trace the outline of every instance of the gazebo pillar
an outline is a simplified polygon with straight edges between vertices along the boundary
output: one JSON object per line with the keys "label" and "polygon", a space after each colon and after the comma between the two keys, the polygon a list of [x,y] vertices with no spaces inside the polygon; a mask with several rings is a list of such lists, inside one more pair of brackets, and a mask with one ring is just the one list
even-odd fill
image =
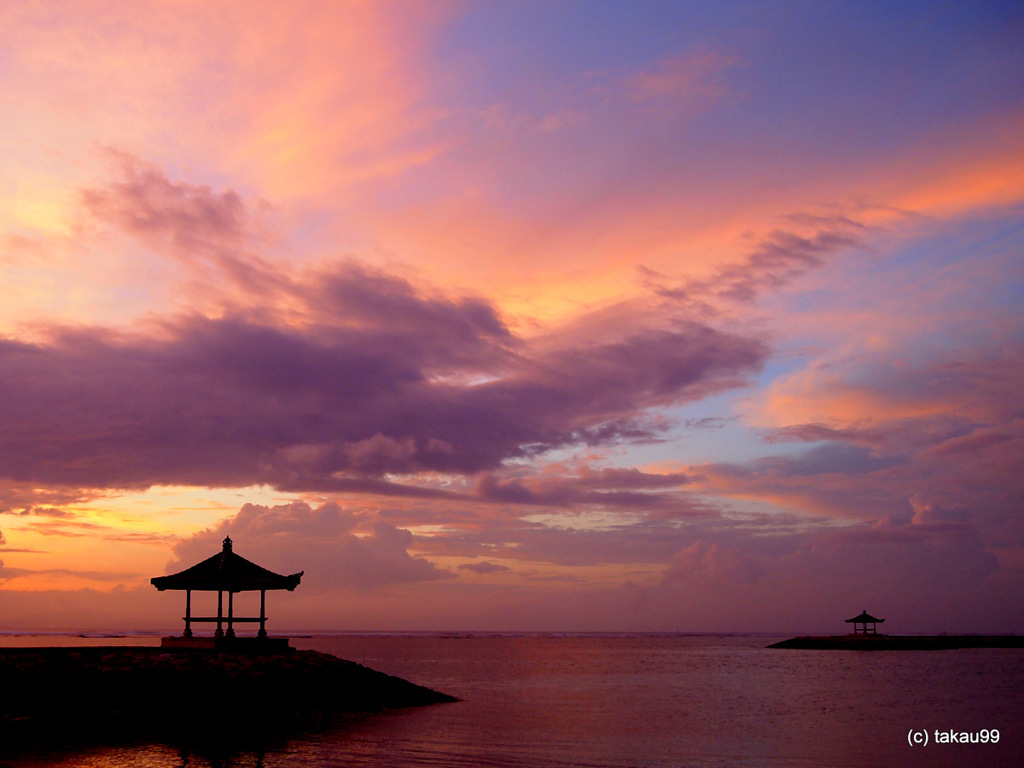
{"label": "gazebo pillar", "polygon": [[233,612],[233,598],[234,592],[229,590],[228,614],[228,618],[227,622],[228,626],[227,631],[227,637],[235,637],[235,634],[233,626],[234,621]]}
{"label": "gazebo pillar", "polygon": [[265,607],[265,598],[266,590],[261,588],[260,593],[261,596],[260,601],[260,612],[258,638],[267,638],[267,633],[265,627],[266,618]]}
{"label": "gazebo pillar", "polygon": [[186,599],[185,624],[184,637],[188,638],[192,637],[191,622],[191,588],[186,591]]}
{"label": "gazebo pillar", "polygon": [[215,637],[223,637],[222,621],[223,619],[223,591],[218,589],[218,607]]}

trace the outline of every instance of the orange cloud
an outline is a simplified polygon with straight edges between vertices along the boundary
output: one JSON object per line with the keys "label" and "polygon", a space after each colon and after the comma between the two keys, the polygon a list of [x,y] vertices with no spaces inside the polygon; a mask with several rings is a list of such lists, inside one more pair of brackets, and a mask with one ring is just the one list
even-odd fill
{"label": "orange cloud", "polygon": [[972,123],[950,137],[923,142],[922,150],[927,159],[915,163],[914,173],[902,183],[888,202],[895,208],[945,218],[960,216],[982,208],[993,208],[1018,203],[1024,198],[1024,155],[1019,138],[1024,132],[1024,115],[1013,112]]}

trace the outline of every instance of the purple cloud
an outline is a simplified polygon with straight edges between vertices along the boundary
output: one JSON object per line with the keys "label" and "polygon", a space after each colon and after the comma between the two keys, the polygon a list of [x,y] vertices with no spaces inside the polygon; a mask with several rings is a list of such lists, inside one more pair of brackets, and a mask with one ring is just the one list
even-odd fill
{"label": "purple cloud", "polygon": [[458,570],[470,571],[479,575],[484,575],[501,572],[507,572],[511,570],[509,567],[485,561],[480,563],[470,563],[459,565]]}
{"label": "purple cloud", "polygon": [[117,168],[119,178],[106,187],[82,190],[82,203],[95,218],[110,222],[119,228],[155,245],[167,244],[175,251],[184,253],[191,249],[241,242],[246,239],[248,223],[247,208],[240,195],[233,191],[215,192],[210,187],[172,181],[158,168],[122,152],[109,149],[109,153]]}
{"label": "purple cloud", "polygon": [[573,474],[557,473],[522,476],[504,476],[498,473],[486,472],[478,476],[475,491],[476,495],[483,500],[529,505],[556,505],[562,507],[581,505],[603,505],[620,509],[630,508],[651,511],[677,505],[677,500],[673,494],[655,492],[675,489],[690,482],[691,478],[684,473],[651,474],[635,469],[608,468],[595,471],[585,467]]}
{"label": "purple cloud", "polygon": [[347,481],[390,473],[438,472],[471,473],[498,468],[507,460],[572,445],[652,439],[658,435],[657,409],[739,385],[762,364],[768,351],[763,343],[694,323],[656,331],[641,329],[614,343],[596,341],[537,352],[513,336],[491,307],[480,300],[423,296],[405,282],[348,262],[291,291],[305,304],[307,321],[294,326],[265,313],[229,313],[217,318],[182,316],[133,333],[97,328],[54,328],[46,341],[0,341],[0,477],[14,482],[85,488],[144,487],[157,483],[226,486],[264,483],[291,490],[344,488]]}
{"label": "purple cloud", "polygon": [[874,455],[870,448],[835,442],[830,442],[815,447],[795,456],[777,456],[761,458],[755,462],[759,469],[779,475],[804,477],[825,474],[858,474],[874,472],[892,467],[906,460],[904,456],[893,456],[881,457]]}
{"label": "purple cloud", "polygon": [[1009,562],[1024,544],[1024,523],[1018,513],[1024,500],[1024,422],[1021,409],[1020,384],[1023,372],[1020,342],[970,348],[953,348],[927,359],[924,354],[888,363],[880,354],[868,361],[838,361],[828,368],[840,403],[847,391],[881,405],[877,417],[830,423],[795,424],[764,433],[768,444],[805,442],[813,445],[800,453],[765,457],[740,464],[704,465],[693,469],[702,475],[700,488],[720,495],[761,499],[814,514],[870,523],[871,527],[853,526],[835,534],[836,539],[860,545],[924,546],[967,547],[963,560],[993,567],[998,553]]}
{"label": "purple cloud", "polygon": [[821,265],[844,250],[860,243],[865,226],[845,216],[822,217],[805,214],[793,214],[786,218],[797,227],[790,229],[776,229],[765,236],[738,262],[721,267],[713,277],[698,280],[686,279],[674,286],[667,276],[642,265],[638,265],[639,282],[660,296],[706,312],[710,311],[706,303],[710,299],[717,298],[746,303],[753,302],[767,291],[780,289],[800,275]]}

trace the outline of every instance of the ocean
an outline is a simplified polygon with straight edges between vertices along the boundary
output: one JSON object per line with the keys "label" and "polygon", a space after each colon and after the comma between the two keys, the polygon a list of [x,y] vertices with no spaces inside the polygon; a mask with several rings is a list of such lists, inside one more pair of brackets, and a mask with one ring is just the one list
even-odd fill
{"label": "ocean", "polygon": [[[58,733],[30,744],[0,745],[0,765],[7,767],[144,768],[325,768],[334,766],[556,768],[724,768],[728,766],[889,768],[893,766],[1024,766],[1024,649],[979,649],[883,652],[772,650],[764,647],[784,637],[772,635],[530,634],[371,634],[294,637],[293,646],[330,653],[459,697],[458,703],[372,714],[326,716],[250,733],[220,731],[215,723],[201,733],[111,734],[65,738]],[[156,639],[5,636],[0,645],[147,644]]]}

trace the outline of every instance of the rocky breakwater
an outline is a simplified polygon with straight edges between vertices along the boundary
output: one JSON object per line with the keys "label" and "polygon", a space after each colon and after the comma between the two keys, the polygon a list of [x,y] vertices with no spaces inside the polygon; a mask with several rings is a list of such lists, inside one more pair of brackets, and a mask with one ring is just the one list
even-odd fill
{"label": "rocky breakwater", "polygon": [[809,636],[795,637],[769,645],[768,648],[816,650],[946,650],[968,648],[1024,648],[1024,636],[1012,635],[894,635],[872,634],[850,634],[837,636]]}
{"label": "rocky breakwater", "polygon": [[158,648],[0,648],[0,727],[21,723],[81,723],[85,721],[142,721],[153,723],[215,718],[219,722],[256,720],[312,712],[361,712],[453,702],[456,698],[336,657],[308,650],[278,655],[258,655],[191,651],[171,652]]}

